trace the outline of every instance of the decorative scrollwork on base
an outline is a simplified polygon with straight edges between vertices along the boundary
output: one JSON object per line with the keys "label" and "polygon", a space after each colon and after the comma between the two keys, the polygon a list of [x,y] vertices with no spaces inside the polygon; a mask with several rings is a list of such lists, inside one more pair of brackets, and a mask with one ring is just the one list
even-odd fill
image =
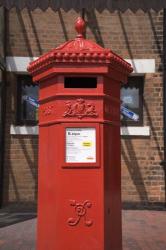
{"label": "decorative scrollwork on base", "polygon": [[84,99],[82,98],[78,99],[77,99],[75,103],[73,103],[70,101],[68,101],[65,103],[66,107],[66,111],[64,113],[63,117],[76,117],[80,119],[82,119],[84,117],[94,117],[94,118],[98,116],[98,113],[96,112],[95,105],[92,103],[86,103]]}
{"label": "decorative scrollwork on base", "polygon": [[75,200],[71,200],[70,203],[71,206],[75,207],[75,211],[77,216],[76,218],[69,218],[67,222],[69,226],[74,226],[78,225],[82,217],[84,220],[85,227],[86,226],[91,226],[93,224],[93,220],[89,219],[88,220],[86,216],[87,214],[87,209],[90,208],[91,208],[92,204],[89,200],[87,200],[82,203],[76,203],[76,201]]}

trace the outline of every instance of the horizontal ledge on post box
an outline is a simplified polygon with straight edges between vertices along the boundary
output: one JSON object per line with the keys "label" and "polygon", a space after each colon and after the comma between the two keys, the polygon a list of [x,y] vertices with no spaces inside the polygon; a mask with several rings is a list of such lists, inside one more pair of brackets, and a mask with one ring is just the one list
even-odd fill
{"label": "horizontal ledge on post box", "polygon": [[101,98],[108,99],[114,102],[119,103],[121,103],[119,102],[121,101],[116,98],[109,95],[104,94],[100,94],[84,93],[58,93],[60,94],[56,94],[48,97],[40,98],[39,101],[40,104],[43,103],[50,101],[52,101],[54,99],[58,99],[67,97],[69,99],[71,96],[73,100],[73,96],[74,97],[78,98],[83,97]]}
{"label": "horizontal ledge on post box", "polygon": [[[148,126],[138,127],[134,127],[134,126],[132,127],[121,127],[121,135],[124,136],[150,136],[150,127]],[[10,130],[10,134],[13,135],[38,135],[38,126],[17,126],[11,125]],[[64,122],[68,122],[70,121],[66,121]],[[91,123],[93,122],[91,121],[90,121]],[[88,121],[83,121],[86,122]],[[96,122],[95,120],[94,123]],[[72,120],[71,122],[73,122]],[[78,122],[80,122],[79,120]]]}
{"label": "horizontal ledge on post box", "polygon": [[47,71],[42,72],[37,74],[37,73],[33,76],[33,80],[36,81],[40,82],[41,78],[42,80],[52,78],[52,76],[56,75],[73,74],[78,74],[78,70],[79,70],[79,74],[95,74],[96,76],[96,72],[98,72],[97,74],[101,75],[104,74],[109,74],[108,65],[102,65],[104,66],[98,65],[94,65],[93,67],[90,65],[86,65],[78,68],[78,65],[72,65],[72,67],[69,67],[69,64],[68,67],[63,68],[57,67],[55,68],[54,66],[47,69]]}
{"label": "horizontal ledge on post box", "polygon": [[91,119],[85,119],[87,120],[79,119],[76,120],[76,119],[71,120],[67,119],[63,120],[65,119],[58,120],[58,119],[56,120],[48,121],[44,122],[40,122],[39,125],[40,127],[50,125],[64,123],[62,124],[69,123],[76,123],[74,124],[81,123],[94,123],[105,124],[109,124],[115,126],[120,126],[120,123],[113,121],[98,119],[93,120]]}

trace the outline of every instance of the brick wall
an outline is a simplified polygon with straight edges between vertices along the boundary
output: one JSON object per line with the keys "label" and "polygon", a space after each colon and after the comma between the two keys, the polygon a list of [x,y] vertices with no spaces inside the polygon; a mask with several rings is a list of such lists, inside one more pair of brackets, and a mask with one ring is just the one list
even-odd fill
{"label": "brick wall", "polygon": [[21,135],[10,136],[10,125],[15,124],[16,118],[16,76],[8,73],[7,82],[7,111],[6,120],[5,143],[5,153],[4,176],[4,203],[13,202],[32,202],[36,201],[37,195],[37,160],[38,156],[37,154],[38,144],[38,140],[37,136],[33,136]]}
{"label": "brick wall", "polygon": [[[122,198],[125,203],[156,203],[165,201],[165,190],[164,172],[160,164],[163,157],[163,123],[162,118],[163,114],[162,105],[162,63],[163,21],[163,11],[157,12],[152,11],[144,13],[141,9],[135,13],[128,10],[124,13],[117,12],[111,13],[105,10],[101,13],[95,12],[87,13],[86,18],[88,22],[87,33],[87,37],[94,40],[103,46],[110,48],[124,58],[137,59],[155,59],[156,65],[156,74],[146,74],[145,78],[144,97],[144,125],[150,126],[151,130],[151,134],[149,138],[137,137],[126,137],[122,138]],[[24,10],[20,13],[14,9],[8,13],[8,37],[7,50],[8,56],[38,56],[57,46],[67,40],[75,37],[75,31],[73,27],[74,22],[78,14],[74,10],[66,13],[64,11],[54,12],[50,9],[45,12],[38,10],[31,12]],[[18,201],[36,201],[37,156],[37,137],[33,136],[10,136],[9,133],[10,124],[15,120],[15,101],[16,85],[13,75],[9,80],[8,89],[7,118],[6,133],[6,142],[4,190],[4,196],[5,202]]]}

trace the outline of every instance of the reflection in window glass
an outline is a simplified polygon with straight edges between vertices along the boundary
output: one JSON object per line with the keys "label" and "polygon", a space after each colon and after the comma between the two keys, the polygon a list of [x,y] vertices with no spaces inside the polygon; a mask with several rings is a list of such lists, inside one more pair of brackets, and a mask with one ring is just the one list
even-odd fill
{"label": "reflection in window glass", "polygon": [[18,112],[18,123],[25,124],[29,124],[29,125],[37,123],[38,117],[38,85],[32,83],[32,80],[30,76],[18,76],[18,106],[17,104]]}
{"label": "reflection in window glass", "polygon": [[124,106],[129,108],[134,109],[139,108],[139,89],[135,87],[133,88],[127,87],[129,88],[122,88],[121,93],[121,100]]}
{"label": "reflection in window glass", "polygon": [[[128,78],[128,83],[122,86],[121,89],[121,101],[122,106],[126,108],[129,112],[135,116],[132,117],[124,115],[126,114],[121,114],[121,117],[122,125],[142,125],[143,121],[143,87],[144,77],[142,76],[132,76]],[[133,118],[137,118],[138,119],[133,119]]]}

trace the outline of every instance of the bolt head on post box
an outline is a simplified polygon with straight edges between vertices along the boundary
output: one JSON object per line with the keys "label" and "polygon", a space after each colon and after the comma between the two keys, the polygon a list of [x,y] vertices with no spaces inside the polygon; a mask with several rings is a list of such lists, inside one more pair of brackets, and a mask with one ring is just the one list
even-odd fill
{"label": "bolt head on post box", "polygon": [[77,35],[75,39],[65,43],[45,54],[29,64],[28,69],[34,81],[39,83],[39,163],[38,186],[38,209],[37,250],[122,250],[121,207],[121,178],[120,155],[120,84],[126,82],[128,76],[132,71],[131,65],[109,49],[105,49],[93,42],[84,38],[85,24],[83,18],[78,18],[75,25]]}

